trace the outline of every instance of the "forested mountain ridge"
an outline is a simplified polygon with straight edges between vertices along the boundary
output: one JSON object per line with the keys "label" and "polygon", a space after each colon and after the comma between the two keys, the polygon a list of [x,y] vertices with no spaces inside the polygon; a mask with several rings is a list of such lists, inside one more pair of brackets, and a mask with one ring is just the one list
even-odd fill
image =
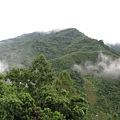
{"label": "forested mountain ridge", "polygon": [[81,52],[99,51],[99,50],[111,52],[109,51],[113,51],[101,41],[95,40],[88,37],[82,33],[77,30],[78,29],[70,28],[72,29],[68,29],[55,32],[51,32],[47,34],[45,33],[40,33],[36,32],[29,34],[25,34],[16,38],[2,41],[0,41],[0,60],[6,60],[11,68],[14,67],[21,67],[28,66],[35,57],[42,53],[46,55],[46,56],[49,60],[52,59],[61,57],[64,55],[71,54],[71,53],[80,51]]}
{"label": "forested mountain ridge", "polygon": [[[1,114],[0,118],[4,120],[8,118],[13,119],[35,119],[42,120],[46,119],[53,120],[82,120],[91,120],[95,119],[102,120],[119,120],[120,114],[120,89],[119,91],[120,80],[119,69],[114,69],[119,67],[119,62],[120,54],[112,49],[108,46],[101,40],[92,39],[77,30],[78,29],[71,28],[69,29],[63,30],[55,32],[45,33],[39,33],[37,32],[20,36],[14,39],[5,40],[0,42],[0,60],[6,60],[10,67],[10,71],[4,75],[0,74],[0,79],[5,80],[10,80],[11,84],[9,85],[1,81],[0,85],[0,96],[2,96],[0,100]],[[15,108],[17,112],[15,114],[13,108]],[[10,105],[10,110],[6,109]],[[10,98],[8,102],[8,97]],[[109,69],[111,70],[109,73]],[[105,75],[102,74],[105,73]]]}

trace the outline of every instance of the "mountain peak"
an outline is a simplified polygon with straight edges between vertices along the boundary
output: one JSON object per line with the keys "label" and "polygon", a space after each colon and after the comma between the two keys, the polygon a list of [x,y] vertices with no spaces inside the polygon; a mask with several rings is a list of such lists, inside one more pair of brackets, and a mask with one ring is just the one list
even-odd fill
{"label": "mountain peak", "polygon": [[85,35],[75,28],[68,28],[63,30],[62,30],[56,33],[57,34],[67,36],[76,38],[75,37],[85,36]]}

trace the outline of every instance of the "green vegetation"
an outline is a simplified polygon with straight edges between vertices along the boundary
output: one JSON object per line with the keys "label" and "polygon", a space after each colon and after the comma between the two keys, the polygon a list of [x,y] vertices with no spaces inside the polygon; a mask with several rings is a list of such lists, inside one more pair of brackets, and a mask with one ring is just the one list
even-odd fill
{"label": "green vegetation", "polygon": [[37,33],[37,32],[20,36],[13,39],[2,41],[0,43],[0,60],[5,60],[8,62],[10,69],[6,74],[0,74],[0,119],[3,120],[9,119],[10,120],[68,120],[119,120],[120,116],[120,91],[119,87],[120,83],[120,75],[116,78],[105,77],[97,76],[91,73],[85,74],[81,71],[77,71],[73,70],[74,64],[80,64],[84,66],[87,61],[91,61],[94,65],[97,62],[99,53],[103,53],[112,57],[113,59],[120,58],[119,52],[115,51],[106,45],[104,43],[102,40],[98,40],[92,39],[77,30],[73,28],[72,29],[68,29],[57,32],[52,32],[48,34],[44,33]]}
{"label": "green vegetation", "polygon": [[[73,28],[71,29],[67,29],[62,31],[56,32],[52,32],[49,34],[37,33],[33,33],[20,36],[13,39],[6,40],[4,41],[0,41],[0,60],[5,60],[8,62],[10,69],[15,68],[21,68],[30,66],[31,63],[35,57],[42,53],[43,54],[50,60],[59,59],[64,56],[68,56],[72,54],[73,56],[77,56],[76,54],[82,53],[80,54],[86,54],[90,52],[100,52],[101,50],[104,52],[114,53],[113,52],[113,50],[111,49],[102,42],[88,37],[82,33],[77,30]],[[79,55],[75,62],[79,63]],[[120,54],[116,52],[115,55],[119,55]],[[87,55],[84,55],[86,60],[87,56]],[[73,62],[75,61],[71,60],[71,64]]]}
{"label": "green vegetation", "polygon": [[[87,113],[88,107],[88,103],[86,99],[75,91],[74,82],[67,71],[62,71],[58,77],[54,78],[54,73],[50,65],[50,64],[43,54],[42,54],[36,58],[28,69],[23,69],[15,68],[8,72],[5,76],[1,77],[0,84],[0,119],[3,120],[9,119],[10,120],[14,120],[18,119],[23,120],[35,120],[33,119],[42,120],[46,119],[53,120],[70,120],[74,119],[79,120],[83,119]],[[10,83],[4,81],[8,81],[9,79]]]}

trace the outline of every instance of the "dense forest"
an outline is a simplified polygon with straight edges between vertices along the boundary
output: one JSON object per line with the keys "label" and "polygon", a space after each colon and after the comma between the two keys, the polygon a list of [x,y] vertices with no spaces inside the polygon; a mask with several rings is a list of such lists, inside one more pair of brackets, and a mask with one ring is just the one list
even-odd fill
{"label": "dense forest", "polygon": [[119,120],[120,116],[120,73],[119,65],[120,57],[120,53],[114,50],[110,47],[104,44],[105,43],[101,40],[92,39],[77,30],[73,28],[64,30],[55,32],[55,30],[49,33],[40,33],[38,32],[27,34],[6,40],[0,42],[0,58],[1,62],[6,61],[9,67],[4,72],[0,74],[0,119],[3,120],[47,120],[45,119],[52,120]]}

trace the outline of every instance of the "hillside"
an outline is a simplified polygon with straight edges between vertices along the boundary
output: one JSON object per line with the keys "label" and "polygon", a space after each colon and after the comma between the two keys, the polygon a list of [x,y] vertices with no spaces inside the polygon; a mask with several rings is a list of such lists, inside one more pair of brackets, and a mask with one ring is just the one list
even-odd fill
{"label": "hillside", "polygon": [[[6,60],[10,68],[10,69],[15,68],[29,68],[32,61],[42,53],[46,56],[50,63],[52,63],[52,67],[54,70],[57,77],[61,71],[66,70],[68,71],[70,75],[69,80],[70,76],[74,81],[74,86],[78,94],[82,94],[84,92],[89,103],[89,112],[86,117],[86,120],[93,119],[95,119],[97,114],[99,116],[98,120],[118,120],[118,115],[120,118],[120,107],[119,109],[120,103],[120,91],[119,87],[120,83],[120,74],[119,76],[120,70],[119,64],[120,53],[114,50],[110,47],[104,44],[105,43],[101,40],[92,39],[77,30],[77,29],[72,28],[68,29],[55,32],[45,33],[34,32],[34,33],[27,34],[11,39],[0,41],[0,60]],[[58,89],[61,89],[58,84]],[[73,84],[70,81],[69,84]],[[63,85],[65,90],[66,89],[64,85]],[[58,78],[56,79],[59,82]],[[43,63],[38,63],[41,64]]]}
{"label": "hillside", "polygon": [[[25,34],[15,38],[2,41],[0,41],[0,60],[6,60],[11,68],[14,67],[24,67],[28,66],[35,57],[42,53],[46,55],[46,56],[49,60],[52,59],[58,58],[70,54],[75,54],[78,52],[85,52],[101,51],[99,50],[113,52],[113,50],[112,50],[101,41],[95,40],[88,37],[82,33],[77,30],[78,29],[70,28],[72,29],[68,29],[57,32],[50,32],[49,34],[43,33],[33,32],[35,33]],[[115,53],[114,53],[114,54],[118,55]]]}

